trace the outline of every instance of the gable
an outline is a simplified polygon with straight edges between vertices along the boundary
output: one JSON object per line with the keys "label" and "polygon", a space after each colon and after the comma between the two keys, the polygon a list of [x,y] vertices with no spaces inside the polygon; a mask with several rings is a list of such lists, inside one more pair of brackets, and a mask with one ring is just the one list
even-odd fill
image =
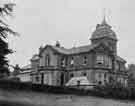
{"label": "gable", "polygon": [[47,45],[44,49],[43,47],[43,50],[40,51],[40,56],[39,65],[42,66],[46,66],[46,57],[49,56],[49,65],[52,66],[56,66],[57,64],[57,55],[55,55],[55,51],[56,52],[51,46]]}
{"label": "gable", "polygon": [[46,45],[43,49],[40,50],[39,55],[42,56],[42,54],[46,53],[44,52],[48,53],[46,52],[50,53],[48,52],[53,52],[53,53],[57,51],[53,49],[50,45]]}

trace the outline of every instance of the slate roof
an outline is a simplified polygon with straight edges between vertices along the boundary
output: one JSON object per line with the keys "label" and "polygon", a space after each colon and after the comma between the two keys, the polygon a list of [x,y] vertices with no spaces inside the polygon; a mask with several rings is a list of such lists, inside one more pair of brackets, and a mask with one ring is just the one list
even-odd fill
{"label": "slate roof", "polygon": [[[92,34],[91,40],[96,39],[107,37],[111,39],[117,40],[116,34],[115,33],[111,28],[111,26],[107,24],[105,20],[100,24],[97,24],[96,29]],[[104,23],[104,21],[105,21],[105,22]]]}
{"label": "slate roof", "polygon": [[33,60],[31,61],[38,60],[39,59],[39,55],[35,54],[35,56],[34,54],[31,60]]}
{"label": "slate roof", "polygon": [[[65,49],[67,48],[61,47],[51,46],[53,49],[59,53],[67,55],[77,54],[80,53],[84,53],[88,52],[98,46],[100,44],[94,44],[90,45],[87,45],[78,47],[74,47],[70,49]],[[116,58],[117,60],[122,62],[125,63],[126,63],[126,59],[125,61],[122,57],[118,56],[116,56]]]}
{"label": "slate roof", "polygon": [[122,62],[125,63],[126,63],[126,59],[125,61],[122,57],[118,56],[116,58],[117,60]]}
{"label": "slate roof", "polygon": [[21,68],[23,69],[27,69],[31,68],[31,64],[29,64],[23,67]]}
{"label": "slate roof", "polygon": [[32,71],[31,68],[31,64],[29,64],[27,65],[22,67],[20,73],[18,74],[22,74],[29,73]]}
{"label": "slate roof", "polygon": [[88,52],[96,47],[97,47],[98,44],[93,44],[91,45],[87,45],[78,47],[74,47],[70,49],[66,49],[62,47],[50,46],[59,53],[65,54],[68,55],[75,54]]}

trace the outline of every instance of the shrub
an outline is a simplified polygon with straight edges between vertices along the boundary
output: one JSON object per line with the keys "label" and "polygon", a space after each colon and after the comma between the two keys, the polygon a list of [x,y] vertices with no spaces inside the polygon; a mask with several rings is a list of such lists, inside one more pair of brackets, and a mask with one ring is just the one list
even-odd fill
{"label": "shrub", "polygon": [[89,95],[94,96],[107,98],[122,99],[135,99],[135,88],[125,88],[121,86],[114,86],[112,87],[111,85],[101,86],[95,86],[93,90],[88,90],[72,88],[57,86],[53,86],[37,84],[33,84],[30,82],[24,83],[16,81],[10,80],[0,80],[0,88],[9,89],[24,90],[28,90],[42,92],[46,92],[58,94],[68,94],[85,95]]}

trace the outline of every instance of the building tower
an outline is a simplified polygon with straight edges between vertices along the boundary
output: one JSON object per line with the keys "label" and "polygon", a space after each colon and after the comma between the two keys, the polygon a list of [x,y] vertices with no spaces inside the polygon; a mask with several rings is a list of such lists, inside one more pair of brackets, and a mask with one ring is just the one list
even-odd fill
{"label": "building tower", "polygon": [[114,55],[117,55],[117,38],[115,33],[111,28],[111,26],[107,24],[105,16],[104,16],[103,20],[101,24],[97,24],[96,29],[92,34],[92,37],[90,39],[93,45],[94,44],[95,44],[103,42],[105,44],[113,51]]}

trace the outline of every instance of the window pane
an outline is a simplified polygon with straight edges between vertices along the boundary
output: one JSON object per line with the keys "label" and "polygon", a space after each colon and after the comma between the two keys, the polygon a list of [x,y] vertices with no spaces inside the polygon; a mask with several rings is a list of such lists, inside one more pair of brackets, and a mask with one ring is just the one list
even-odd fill
{"label": "window pane", "polygon": [[98,64],[103,64],[104,60],[104,57],[101,55],[97,55],[97,59],[96,60]]}
{"label": "window pane", "polygon": [[83,74],[83,76],[86,76],[87,75],[85,71]]}
{"label": "window pane", "polygon": [[46,66],[49,66],[50,64],[50,57],[51,56],[47,55],[46,54],[45,61]]}
{"label": "window pane", "polygon": [[71,65],[75,64],[74,63],[74,58],[72,56],[71,61]]}
{"label": "window pane", "polygon": [[63,58],[61,58],[61,66],[65,66],[65,59]]}
{"label": "window pane", "polygon": [[85,55],[83,58],[83,64],[86,65],[87,63],[87,57]]}

